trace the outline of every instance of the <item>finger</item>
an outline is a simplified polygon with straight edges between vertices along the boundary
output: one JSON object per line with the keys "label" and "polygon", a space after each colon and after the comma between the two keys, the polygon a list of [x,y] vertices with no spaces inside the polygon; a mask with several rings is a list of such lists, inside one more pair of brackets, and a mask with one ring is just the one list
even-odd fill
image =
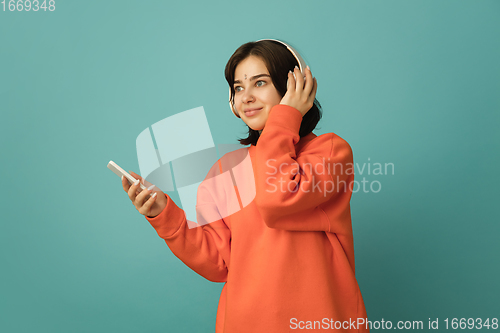
{"label": "finger", "polygon": [[[148,188],[152,186],[153,184],[148,181],[138,174],[134,172],[130,171],[129,172],[135,179],[139,179],[141,184]],[[140,184],[139,187],[140,189]]]}
{"label": "finger", "polygon": [[128,191],[131,185],[130,184],[128,180],[125,176],[120,177],[122,178],[122,186],[125,192],[129,192]]}
{"label": "finger", "polygon": [[140,213],[143,215],[149,215],[149,213],[153,204],[155,203],[157,196],[158,195],[156,191],[142,206],[139,210],[139,214]]}
{"label": "finger", "polygon": [[142,184],[146,187],[151,187],[149,186],[154,185],[148,181],[138,174],[135,173],[131,171],[128,172],[134,177],[134,178],[139,179],[141,184]]}
{"label": "finger", "polygon": [[297,65],[294,69],[296,83],[295,90],[298,92],[302,90],[303,90],[304,84],[304,80],[303,75]]}
{"label": "finger", "polygon": [[128,190],[128,195],[132,202],[136,202],[135,201],[139,187],[139,180],[137,179],[135,183],[132,184]]}
{"label": "finger", "polygon": [[306,79],[305,81],[304,92],[309,96],[313,88],[314,84],[311,70],[310,69],[308,65],[305,70]]}
{"label": "finger", "polygon": [[151,191],[147,189],[143,190],[136,196],[134,203],[139,210],[141,207],[147,199]]}
{"label": "finger", "polygon": [[139,175],[134,172],[130,171],[129,172],[135,179],[139,179],[142,184],[143,182],[143,178]]}
{"label": "finger", "polygon": [[290,70],[288,74],[288,79],[287,90],[290,91],[295,91],[295,87],[296,83],[295,78],[292,71]]}
{"label": "finger", "polygon": [[144,190],[139,194],[137,195],[136,200],[134,204],[135,204],[139,212],[144,215],[144,214],[149,212],[149,208],[145,209],[144,206],[154,194],[150,191],[148,190]]}
{"label": "finger", "polygon": [[311,101],[309,102],[314,103],[315,95],[316,97],[317,87],[317,82],[316,78],[313,78],[313,88],[309,96],[308,97],[308,101]]}

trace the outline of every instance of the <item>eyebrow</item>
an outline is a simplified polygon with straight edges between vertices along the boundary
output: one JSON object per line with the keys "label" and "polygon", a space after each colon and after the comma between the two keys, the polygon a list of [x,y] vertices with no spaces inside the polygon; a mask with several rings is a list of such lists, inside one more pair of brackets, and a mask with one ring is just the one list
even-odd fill
{"label": "eyebrow", "polygon": [[[250,81],[254,80],[261,77],[270,77],[270,75],[268,74],[259,74],[257,75],[256,75],[250,78]],[[241,81],[239,80],[235,80],[233,84],[241,83]]]}

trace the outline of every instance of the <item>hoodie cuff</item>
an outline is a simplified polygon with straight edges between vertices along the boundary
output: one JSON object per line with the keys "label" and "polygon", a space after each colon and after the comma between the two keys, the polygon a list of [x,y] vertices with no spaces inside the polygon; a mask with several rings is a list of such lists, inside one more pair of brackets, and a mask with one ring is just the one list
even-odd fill
{"label": "hoodie cuff", "polygon": [[279,104],[273,107],[270,111],[264,130],[269,125],[274,126],[278,126],[286,129],[294,133],[299,133],[299,131],[303,117],[299,110],[293,107],[287,105]]}
{"label": "hoodie cuff", "polygon": [[172,237],[177,231],[181,228],[182,224],[186,222],[185,212],[175,204],[175,203],[167,194],[163,193],[167,198],[167,204],[160,214],[154,217],[145,216],[146,218],[157,232],[160,238],[165,239]]}

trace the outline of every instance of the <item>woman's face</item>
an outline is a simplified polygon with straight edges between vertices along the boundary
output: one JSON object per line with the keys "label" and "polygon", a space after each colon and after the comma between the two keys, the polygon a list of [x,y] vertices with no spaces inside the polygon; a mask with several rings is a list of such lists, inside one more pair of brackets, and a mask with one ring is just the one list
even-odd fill
{"label": "woman's face", "polygon": [[273,84],[270,76],[265,64],[261,58],[251,55],[240,62],[235,69],[235,77],[234,87],[235,91],[234,100],[234,105],[237,112],[241,118],[251,129],[260,131],[263,129],[268,117],[271,108],[280,103],[282,98]]}

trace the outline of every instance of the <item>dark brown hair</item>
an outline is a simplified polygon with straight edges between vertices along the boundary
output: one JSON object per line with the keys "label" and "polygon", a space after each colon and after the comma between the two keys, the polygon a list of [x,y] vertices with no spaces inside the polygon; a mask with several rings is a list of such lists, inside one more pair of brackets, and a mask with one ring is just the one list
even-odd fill
{"label": "dark brown hair", "polygon": [[[263,40],[256,42],[249,42],[242,45],[235,51],[227,63],[225,69],[225,77],[229,85],[231,93],[231,102],[234,102],[234,75],[237,65],[243,60],[252,55],[260,57],[264,62],[269,73],[272,81],[279,94],[283,97],[287,90],[287,84],[288,72],[299,65],[296,59],[286,46],[278,42],[269,40]],[[299,131],[299,136],[302,137],[312,132],[321,118],[322,112],[320,103],[315,99],[312,107],[304,116]],[[237,140],[243,145],[251,144],[256,145],[260,135],[259,131],[251,129],[248,125],[248,137]]]}

